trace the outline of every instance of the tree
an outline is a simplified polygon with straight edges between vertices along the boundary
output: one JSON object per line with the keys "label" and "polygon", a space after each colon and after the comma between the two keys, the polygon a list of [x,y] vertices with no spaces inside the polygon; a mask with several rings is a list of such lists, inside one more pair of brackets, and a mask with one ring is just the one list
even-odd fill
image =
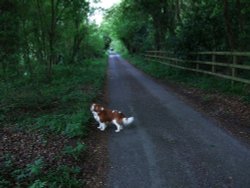
{"label": "tree", "polygon": [[111,26],[111,30],[115,32],[117,37],[121,40],[131,53],[140,51],[137,49],[149,49],[182,51],[205,50],[241,50],[246,51],[250,49],[250,38],[248,34],[250,31],[250,4],[248,0],[224,0],[222,1],[210,0],[139,0],[135,1],[129,0],[123,0],[120,5],[109,10],[106,18]]}
{"label": "tree", "polygon": [[112,34],[113,31],[115,37],[122,41],[127,48],[130,53],[136,53],[141,51],[146,48],[146,44],[148,37],[148,29],[147,31],[148,26],[147,25],[149,24],[147,15],[145,15],[142,11],[141,7],[135,2],[131,0],[126,0],[128,1],[122,1],[120,5],[118,6],[112,7],[108,12],[106,16],[106,19],[109,25],[109,29]]}
{"label": "tree", "polygon": [[0,56],[2,67],[3,72],[6,77],[8,69],[15,70],[15,73],[18,73],[18,68],[17,68],[19,57],[19,48],[20,50],[19,41],[19,35],[18,31],[20,26],[16,18],[18,10],[17,6],[17,2],[15,1],[2,0],[1,2],[0,0],[0,15],[1,13],[0,20]]}

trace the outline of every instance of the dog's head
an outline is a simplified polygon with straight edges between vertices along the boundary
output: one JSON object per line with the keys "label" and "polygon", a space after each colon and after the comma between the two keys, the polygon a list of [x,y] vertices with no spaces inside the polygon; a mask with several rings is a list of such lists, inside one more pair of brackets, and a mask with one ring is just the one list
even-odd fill
{"label": "dog's head", "polygon": [[90,109],[92,113],[96,112],[97,113],[104,110],[104,106],[103,108],[100,104],[93,103],[90,108]]}

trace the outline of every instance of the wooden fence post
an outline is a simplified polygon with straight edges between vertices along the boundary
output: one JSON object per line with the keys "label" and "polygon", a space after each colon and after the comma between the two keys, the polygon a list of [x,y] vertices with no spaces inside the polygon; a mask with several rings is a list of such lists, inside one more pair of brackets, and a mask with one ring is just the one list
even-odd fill
{"label": "wooden fence post", "polygon": [[[200,59],[200,55],[198,54],[196,58],[197,61],[201,60]],[[196,70],[199,70],[199,63],[196,63]],[[198,75],[197,71],[196,74]]]}
{"label": "wooden fence post", "polygon": [[[234,67],[232,67],[232,77],[236,78],[235,77],[236,75],[236,71]],[[236,65],[237,63],[237,58],[234,54],[233,56],[233,65]],[[234,85],[234,81],[232,79],[231,83],[232,87]]]}
{"label": "wooden fence post", "polygon": [[[214,64],[215,60],[215,56],[216,58],[215,54],[212,54],[212,61]],[[212,72],[215,73],[215,65],[212,65]]]}

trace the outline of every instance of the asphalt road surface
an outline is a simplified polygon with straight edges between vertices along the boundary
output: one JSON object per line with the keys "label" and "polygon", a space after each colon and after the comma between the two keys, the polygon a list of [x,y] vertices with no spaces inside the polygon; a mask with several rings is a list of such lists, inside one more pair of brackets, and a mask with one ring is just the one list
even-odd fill
{"label": "asphalt road surface", "polygon": [[114,54],[109,56],[108,85],[109,108],[123,111],[126,115],[135,117],[135,122],[118,133],[115,133],[115,126],[111,126],[106,129],[109,133],[109,145],[108,145],[110,164],[107,174],[106,185],[107,188],[170,188],[207,187],[212,188],[216,187],[221,188],[227,187],[238,188],[250,188],[250,149],[241,143],[216,125],[216,122],[206,117],[181,100],[166,87],[161,85],[122,59],[119,55]]}

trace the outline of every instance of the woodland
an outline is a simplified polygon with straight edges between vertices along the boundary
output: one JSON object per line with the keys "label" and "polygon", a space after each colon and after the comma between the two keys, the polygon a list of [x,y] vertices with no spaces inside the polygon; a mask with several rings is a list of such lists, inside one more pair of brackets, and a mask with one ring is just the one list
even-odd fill
{"label": "woodland", "polygon": [[250,29],[249,17],[250,15],[250,4],[248,0],[223,0],[221,1],[209,0],[130,0],[126,0],[109,10],[106,16],[106,28],[114,33],[117,38],[123,43],[130,53],[139,53],[149,49],[175,51],[249,51]]}
{"label": "woodland", "polygon": [[[0,0],[0,187],[29,187],[33,188],[52,187],[81,187],[95,181],[91,176],[95,174],[97,166],[86,167],[86,163],[92,163],[87,158],[93,156],[85,153],[97,150],[86,144],[92,129],[88,128],[92,121],[89,107],[92,101],[102,99],[104,94],[108,54],[111,48],[116,52],[126,56],[137,56],[148,50],[174,51],[179,56],[194,51],[235,51],[246,52],[250,50],[250,0],[123,0],[118,4],[105,11],[104,21],[99,25],[90,21],[89,17],[93,12],[89,0]],[[245,98],[249,100],[249,87],[241,85],[237,87],[244,88]],[[157,67],[157,74],[160,74],[161,67]],[[180,73],[183,77],[189,75]],[[154,71],[151,67],[149,72]]]}

